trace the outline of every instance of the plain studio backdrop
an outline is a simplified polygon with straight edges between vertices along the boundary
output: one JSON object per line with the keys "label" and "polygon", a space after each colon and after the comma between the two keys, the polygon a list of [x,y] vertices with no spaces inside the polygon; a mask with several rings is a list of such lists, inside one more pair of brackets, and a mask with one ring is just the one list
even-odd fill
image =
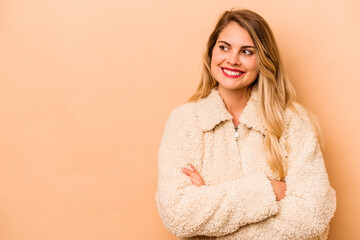
{"label": "plain studio backdrop", "polygon": [[319,117],[325,140],[324,156],[331,184],[337,192],[338,208],[331,223],[330,240],[347,239],[360,239],[360,170],[359,104],[360,6],[358,1],[296,1],[278,0],[226,1],[204,0],[145,1],[41,0],[25,1],[1,0],[0,8],[0,240],[50,240],[177,239],[162,226],[154,200],[157,183],[157,153],[165,122],[171,110],[186,101],[194,91],[200,78],[201,62],[207,39],[221,13],[233,7],[247,8],[259,13],[269,22],[277,39],[286,70],[298,93],[298,100]]}

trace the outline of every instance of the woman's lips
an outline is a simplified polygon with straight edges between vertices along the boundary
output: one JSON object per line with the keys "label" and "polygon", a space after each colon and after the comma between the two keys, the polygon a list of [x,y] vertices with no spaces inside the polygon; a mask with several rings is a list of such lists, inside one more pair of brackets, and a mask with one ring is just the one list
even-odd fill
{"label": "woman's lips", "polygon": [[238,78],[244,74],[246,72],[243,72],[239,70],[235,69],[225,68],[221,67],[223,73],[226,77],[231,78]]}

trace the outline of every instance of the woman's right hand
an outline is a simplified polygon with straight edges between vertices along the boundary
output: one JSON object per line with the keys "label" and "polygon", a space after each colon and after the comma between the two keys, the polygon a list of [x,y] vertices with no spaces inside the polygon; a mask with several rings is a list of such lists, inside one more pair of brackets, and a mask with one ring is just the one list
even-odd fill
{"label": "woman's right hand", "polygon": [[287,186],[285,182],[279,181],[270,180],[271,184],[272,184],[273,190],[276,196],[276,201],[280,201],[282,199],[286,197],[285,192],[286,192],[286,188]]}
{"label": "woman's right hand", "polygon": [[205,185],[205,183],[201,176],[192,164],[188,163],[190,164],[188,164],[191,169],[191,170],[187,168],[182,168],[182,171],[188,176],[189,176],[193,184],[199,187],[203,185]]}

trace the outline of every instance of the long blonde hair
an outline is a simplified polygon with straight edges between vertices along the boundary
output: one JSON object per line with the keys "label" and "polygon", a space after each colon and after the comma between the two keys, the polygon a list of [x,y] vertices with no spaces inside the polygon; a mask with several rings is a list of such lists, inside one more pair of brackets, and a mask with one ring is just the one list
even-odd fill
{"label": "long blonde hair", "polygon": [[[220,33],[230,22],[235,22],[248,31],[255,45],[257,66],[259,70],[259,74],[256,80],[247,88],[249,94],[255,85],[258,89],[258,107],[263,124],[266,128],[267,134],[265,135],[264,148],[265,156],[267,163],[272,171],[278,174],[281,180],[284,180],[287,172],[287,165],[280,147],[279,141],[284,129],[284,110],[289,107],[297,112],[294,103],[296,98],[296,94],[292,85],[286,76],[285,76],[278,48],[272,31],[266,21],[258,14],[249,10],[244,9],[242,10],[234,10],[226,11],[220,18],[208,41],[206,50],[203,61],[203,69],[201,79],[197,89],[188,101],[192,102],[208,96],[212,88],[218,85],[216,80],[212,75],[210,70],[212,54],[213,49]],[[318,140],[322,142],[320,129],[316,117],[304,108],[310,119],[318,136]]]}

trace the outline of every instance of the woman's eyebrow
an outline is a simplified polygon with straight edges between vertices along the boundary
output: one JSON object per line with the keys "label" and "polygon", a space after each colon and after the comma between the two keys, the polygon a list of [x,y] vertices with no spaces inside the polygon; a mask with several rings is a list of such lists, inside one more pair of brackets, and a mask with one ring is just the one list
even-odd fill
{"label": "woman's eyebrow", "polygon": [[246,46],[242,46],[241,48],[256,48],[254,46],[248,45],[244,45]]}
{"label": "woman's eyebrow", "polygon": [[[231,46],[231,44],[225,41],[218,41],[218,43],[222,43],[228,46]],[[241,48],[256,48],[254,46],[248,45],[243,45],[245,46],[241,46]]]}
{"label": "woman's eyebrow", "polygon": [[225,41],[218,41],[218,43],[222,43],[226,45],[231,46],[231,44],[230,44]]}

